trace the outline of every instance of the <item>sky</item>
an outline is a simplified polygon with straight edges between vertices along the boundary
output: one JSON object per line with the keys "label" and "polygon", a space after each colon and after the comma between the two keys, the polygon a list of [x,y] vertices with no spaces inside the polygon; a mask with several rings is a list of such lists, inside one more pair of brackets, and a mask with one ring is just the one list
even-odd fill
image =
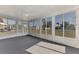
{"label": "sky", "polygon": [[5,19],[3,19],[3,20],[5,24],[9,23],[7,24],[12,25],[16,24],[16,21],[14,20],[7,19],[9,20]]}
{"label": "sky", "polygon": [[[58,21],[61,25],[63,21],[63,17],[64,17],[64,21],[66,21],[70,23],[71,24],[75,24],[76,22],[76,17],[75,12],[67,12],[69,13],[62,14],[55,16],[55,20],[56,24]],[[34,22],[34,26],[35,25],[38,26],[39,24],[43,24],[39,22],[41,21],[37,20],[35,21],[34,19],[34,21],[31,25],[33,25]],[[51,16],[46,18],[49,20],[53,19],[52,18]]]}
{"label": "sky", "polygon": [[64,19],[70,23],[71,24],[75,24],[76,22],[76,16],[75,12],[70,12],[65,14],[64,15]]}
{"label": "sky", "polygon": [[76,17],[75,12],[71,12],[67,13],[55,16],[55,20],[56,24],[58,22],[61,24],[63,20],[63,16],[64,17],[64,21],[66,21],[70,23],[71,24],[75,24],[76,22]]}
{"label": "sky", "polygon": [[56,16],[55,17],[55,22],[58,23],[58,21],[61,25],[63,21],[63,15],[58,15]]}

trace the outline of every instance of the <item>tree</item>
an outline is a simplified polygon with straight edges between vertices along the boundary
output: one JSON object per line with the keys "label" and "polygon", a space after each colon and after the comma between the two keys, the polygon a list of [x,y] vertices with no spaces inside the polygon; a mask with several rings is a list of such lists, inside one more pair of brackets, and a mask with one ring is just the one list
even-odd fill
{"label": "tree", "polygon": [[69,25],[69,22],[65,21],[64,22],[64,26],[65,30]]}
{"label": "tree", "polygon": [[46,27],[46,23],[44,18],[43,21],[42,19],[43,24],[42,27],[44,31]]}
{"label": "tree", "polygon": [[59,30],[60,26],[59,22],[55,23],[58,25],[57,27]]}
{"label": "tree", "polygon": [[52,26],[51,21],[48,21],[47,23],[47,27],[51,27]]}

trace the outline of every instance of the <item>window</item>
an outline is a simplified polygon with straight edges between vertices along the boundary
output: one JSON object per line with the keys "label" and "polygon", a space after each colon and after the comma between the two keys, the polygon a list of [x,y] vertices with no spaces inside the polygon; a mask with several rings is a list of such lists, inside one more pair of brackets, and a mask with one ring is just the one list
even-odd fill
{"label": "window", "polygon": [[37,25],[35,20],[33,20],[32,22],[31,20],[29,27],[30,25],[30,32],[34,34],[36,33],[36,25]]}
{"label": "window", "polygon": [[1,18],[0,19],[0,36],[8,35],[6,34],[8,33],[7,26],[7,19]]}
{"label": "window", "polygon": [[[74,12],[68,12],[70,13],[66,13],[62,15],[57,15],[55,18],[55,25],[56,23],[55,28],[55,35],[59,36],[63,36],[64,34],[64,37],[75,38],[76,34],[76,30],[75,32],[76,28],[75,30],[76,20],[76,13]],[[63,28],[63,26],[64,26],[64,27]],[[64,31],[63,32],[63,30],[64,30]]]}
{"label": "window", "polygon": [[63,36],[63,15],[59,15],[55,16],[55,35],[59,36]]}
{"label": "window", "polygon": [[36,30],[37,34],[40,34],[40,20],[36,20]]}
{"label": "window", "polygon": [[28,25],[26,21],[24,21],[23,24],[24,33],[27,33],[28,29]]}
{"label": "window", "polygon": [[52,17],[48,17],[47,20],[47,34],[52,34]]}
{"label": "window", "polygon": [[16,25],[16,21],[14,20],[7,19],[9,20],[6,21],[8,21],[7,25],[8,23],[7,28],[8,32],[13,33],[15,33],[17,30]]}
{"label": "window", "polygon": [[44,17],[42,20],[42,29],[41,32],[42,30],[42,34],[46,34],[46,19]]}
{"label": "window", "polygon": [[22,20],[18,21],[18,32],[21,33],[27,33],[28,27],[27,21],[24,20],[20,21]]}
{"label": "window", "polygon": [[16,27],[16,22],[17,21],[8,19],[2,18],[0,18],[0,36],[8,35],[13,34],[15,34],[17,30]]}
{"label": "window", "polygon": [[18,21],[18,31],[19,33],[23,33],[23,26],[22,21]]}
{"label": "window", "polygon": [[34,21],[33,32],[34,33],[36,33],[36,27],[37,23],[35,19]]}
{"label": "window", "polygon": [[[0,36],[8,35],[17,33],[17,31],[22,33],[24,32],[25,34],[27,31],[27,22],[23,21],[18,21],[18,24],[17,21],[12,19],[0,18]],[[17,27],[17,25],[18,25],[18,26]],[[17,29],[18,29],[19,30],[17,30]]]}
{"label": "window", "polygon": [[29,23],[29,29],[30,31],[28,32],[32,33],[33,22],[31,20]]}
{"label": "window", "polygon": [[67,37],[75,38],[75,34],[76,36],[75,32],[75,28],[76,20],[76,16],[75,12],[71,12],[64,14],[64,36]]}

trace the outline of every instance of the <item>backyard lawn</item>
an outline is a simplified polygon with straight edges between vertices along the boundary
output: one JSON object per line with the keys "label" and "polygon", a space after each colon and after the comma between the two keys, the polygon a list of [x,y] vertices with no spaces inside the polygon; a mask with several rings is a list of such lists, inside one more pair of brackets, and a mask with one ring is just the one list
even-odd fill
{"label": "backyard lawn", "polygon": [[72,30],[70,31],[66,31],[64,32],[64,36],[67,37],[75,38],[75,34],[76,36],[75,31],[76,30]]}
{"label": "backyard lawn", "polygon": [[55,30],[55,35],[59,36],[63,36],[63,31],[59,30]]}
{"label": "backyard lawn", "polygon": [[[71,30],[69,31],[65,31],[64,33],[64,37],[76,38],[75,37],[75,30]],[[55,30],[55,35],[59,36],[63,36],[63,32],[60,30]]]}
{"label": "backyard lawn", "polygon": [[12,32],[0,32],[0,36],[3,36],[13,34],[16,32],[12,31],[14,32],[10,31]]}

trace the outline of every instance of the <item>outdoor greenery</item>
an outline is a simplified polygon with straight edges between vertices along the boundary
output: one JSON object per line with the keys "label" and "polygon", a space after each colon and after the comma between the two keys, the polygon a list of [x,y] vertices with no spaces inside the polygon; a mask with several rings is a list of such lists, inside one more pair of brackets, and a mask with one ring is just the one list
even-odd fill
{"label": "outdoor greenery", "polygon": [[[76,36],[75,37],[76,34],[75,29],[76,31],[75,27],[76,21],[75,12],[71,12],[67,13],[58,15],[55,16],[55,34],[56,36],[60,36],[62,37],[65,36],[63,37],[75,38]],[[46,34],[47,32],[47,35],[52,35],[52,17],[47,17],[47,19],[45,18],[42,19],[41,22],[37,20],[35,20],[31,21],[30,26],[30,32],[34,33],[35,35],[35,33],[40,34],[40,30],[42,34]]]}
{"label": "outdoor greenery", "polygon": [[44,17],[42,20],[42,31],[41,29],[43,35],[44,34],[46,33],[46,21]]}
{"label": "outdoor greenery", "polygon": [[[23,23],[25,22],[19,21],[17,22],[19,23],[15,22],[17,21],[9,19],[2,19],[4,18],[0,19],[1,23],[0,21],[0,36],[9,35],[17,33],[16,30],[17,32],[17,28],[18,28],[18,33],[19,31],[21,34],[24,30],[25,33],[27,30],[27,26],[24,25],[28,25]],[[17,23],[18,25],[19,26],[17,27]]]}
{"label": "outdoor greenery", "polygon": [[63,16],[62,15],[58,15],[56,16],[55,17],[55,35],[58,36],[63,36]]}
{"label": "outdoor greenery", "polygon": [[51,17],[47,19],[47,34],[53,35],[52,34],[52,17]]}
{"label": "outdoor greenery", "polygon": [[[55,20],[56,24],[55,29],[55,35],[59,36],[63,36],[64,35],[64,37],[76,38],[75,37],[75,22],[76,24],[75,13],[74,12],[70,12],[70,13],[63,14],[64,16],[63,18],[62,15],[59,15],[55,16],[57,17]],[[63,32],[63,27],[64,27],[64,31]],[[60,19],[60,17],[61,17],[61,18]],[[63,20],[64,20],[64,21],[63,22]],[[63,26],[63,25],[64,25],[64,26]],[[63,33],[64,33],[64,34],[63,34]]]}

